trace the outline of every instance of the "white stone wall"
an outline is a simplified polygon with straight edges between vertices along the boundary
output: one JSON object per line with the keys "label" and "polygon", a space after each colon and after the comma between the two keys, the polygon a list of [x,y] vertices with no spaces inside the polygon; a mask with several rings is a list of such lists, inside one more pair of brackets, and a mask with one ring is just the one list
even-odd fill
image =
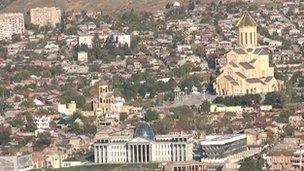
{"label": "white stone wall", "polygon": [[171,143],[165,142],[154,142],[152,145],[152,161],[171,161]]}

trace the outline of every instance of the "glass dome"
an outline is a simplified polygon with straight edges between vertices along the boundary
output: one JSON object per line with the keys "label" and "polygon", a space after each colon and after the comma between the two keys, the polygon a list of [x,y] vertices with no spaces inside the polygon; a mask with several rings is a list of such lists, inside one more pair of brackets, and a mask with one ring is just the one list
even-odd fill
{"label": "glass dome", "polygon": [[140,137],[148,139],[153,140],[155,135],[153,128],[147,123],[145,122],[141,122],[143,123],[139,123],[139,124],[136,128],[134,133],[134,137]]}

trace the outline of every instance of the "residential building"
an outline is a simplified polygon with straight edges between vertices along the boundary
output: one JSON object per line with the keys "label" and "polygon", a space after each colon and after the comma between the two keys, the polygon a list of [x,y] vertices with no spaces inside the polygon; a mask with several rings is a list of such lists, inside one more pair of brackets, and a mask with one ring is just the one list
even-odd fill
{"label": "residential building", "polygon": [[59,24],[61,20],[61,10],[55,7],[48,7],[38,8],[39,7],[31,9],[30,10],[30,15],[31,23],[35,25],[38,25],[39,27],[46,26],[56,27],[56,24]]}
{"label": "residential building", "polygon": [[267,163],[270,167],[271,170],[303,170],[298,168],[304,167],[302,165],[303,150],[301,150],[301,139],[297,138],[285,138],[282,142],[277,144],[272,150],[268,152],[266,157]]}
{"label": "residential building", "polygon": [[65,149],[62,149],[55,147],[49,147],[45,148],[41,151],[35,151],[32,153],[33,157],[33,167],[36,168],[41,168],[45,167],[52,168],[59,168],[63,167],[62,164],[63,161],[68,158],[69,154],[68,151],[63,150]]}
{"label": "residential building", "polygon": [[66,115],[71,115],[76,112],[77,107],[76,106],[76,102],[74,101],[69,102],[71,103],[66,104],[62,104],[58,103],[57,106],[57,108],[58,112],[62,113]]}
{"label": "residential building", "polygon": [[[131,42],[131,37],[130,35],[120,34],[101,34],[103,35],[98,35],[99,39],[103,41],[104,42],[106,41],[108,37],[113,36],[114,42],[115,40],[117,47],[120,43],[120,45],[124,45],[127,44],[130,48]],[[88,48],[92,48],[94,35],[83,34],[78,36],[78,46],[85,45],[89,46],[88,47]]]}
{"label": "residential building", "polygon": [[63,64],[63,69],[66,73],[71,74],[84,74],[89,73],[89,66],[85,65],[80,65],[68,63],[67,62],[64,66]]}
{"label": "residential building", "polygon": [[0,170],[10,171],[27,170],[32,169],[33,167],[32,159],[32,155],[30,154],[26,155],[22,155],[8,156],[0,156]]}
{"label": "residential building", "polygon": [[62,161],[62,163],[61,167],[63,168],[67,167],[71,167],[80,166],[86,164],[86,162],[80,161],[71,161],[67,159],[67,160]]}
{"label": "residential building", "polygon": [[11,39],[14,34],[23,34],[25,30],[24,21],[24,15],[21,13],[4,13],[0,15],[0,40]]}
{"label": "residential building", "polygon": [[194,161],[188,161],[186,162],[169,162],[164,165],[162,170],[165,171],[206,171],[208,170],[208,166],[205,164],[200,162]]}
{"label": "residential building", "polygon": [[211,113],[222,112],[229,112],[238,113],[242,113],[244,110],[242,106],[228,106],[217,104],[212,104],[210,107],[210,111]]}
{"label": "residential building", "polygon": [[260,146],[266,141],[267,137],[267,133],[261,130],[257,129],[247,129],[245,130],[247,141],[247,146]]}
{"label": "residential building", "polygon": [[37,129],[50,129],[50,126],[49,125],[51,121],[49,117],[47,116],[35,116],[34,118],[35,124],[36,122]]}
{"label": "residential building", "polygon": [[202,157],[201,161],[207,163],[216,164],[214,163],[221,164],[232,162],[236,162],[243,159],[247,157],[249,157],[259,152],[259,149],[255,149],[249,150],[248,151],[246,141],[247,143],[246,135],[244,134],[226,134],[222,135],[209,135],[205,137],[205,140],[202,140],[200,144],[201,145],[202,153]]}
{"label": "residential building", "polygon": [[277,151],[272,151],[266,156],[270,157],[270,169],[273,170],[292,170],[292,164],[291,162],[293,155],[294,152],[291,150],[281,150]]}
{"label": "residential building", "polygon": [[217,94],[220,95],[238,95],[247,94],[266,93],[275,91],[279,91],[281,87],[278,80],[274,79],[274,67],[269,67],[269,51],[257,46],[257,35],[256,31],[257,25],[253,19],[248,12],[245,12],[237,24],[239,29],[238,42],[239,47],[230,51],[227,55],[227,60],[226,64],[221,69],[221,73],[216,79],[214,86]]}
{"label": "residential building", "polygon": [[100,137],[96,137],[94,144],[94,155],[95,163],[139,163],[158,162],[171,161],[175,162],[186,161],[192,161],[193,145],[193,137],[190,135],[155,135],[155,134],[151,126],[147,123],[143,122],[138,125],[135,130],[134,134],[123,135],[110,135],[108,134]]}
{"label": "residential building", "polygon": [[292,167],[296,170],[304,170],[304,151],[303,149],[299,149],[295,151],[293,155],[291,160],[292,164]]}
{"label": "residential building", "polygon": [[88,53],[83,51],[79,51],[81,52],[78,52],[77,61],[82,62],[87,62],[88,60]]}
{"label": "residential building", "polygon": [[85,149],[89,147],[90,139],[90,138],[84,135],[76,135],[69,138],[69,143],[72,147],[73,149],[77,151],[78,150]]}

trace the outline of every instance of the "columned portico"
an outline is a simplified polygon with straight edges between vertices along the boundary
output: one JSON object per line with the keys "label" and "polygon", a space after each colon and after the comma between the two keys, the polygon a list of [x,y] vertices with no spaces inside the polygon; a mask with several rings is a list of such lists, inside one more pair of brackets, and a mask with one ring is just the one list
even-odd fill
{"label": "columned portico", "polygon": [[98,156],[97,158],[98,150],[98,146],[95,146],[96,151],[95,149],[94,152],[94,162],[97,163],[98,163]]}
{"label": "columned portico", "polygon": [[150,161],[150,145],[148,144],[133,144],[133,143],[128,145],[128,154],[129,162],[134,163],[145,163]]}

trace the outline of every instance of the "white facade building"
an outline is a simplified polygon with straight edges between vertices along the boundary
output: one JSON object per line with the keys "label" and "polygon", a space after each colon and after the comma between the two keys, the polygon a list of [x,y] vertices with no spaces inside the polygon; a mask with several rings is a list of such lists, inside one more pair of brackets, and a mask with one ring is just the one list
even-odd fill
{"label": "white facade building", "polygon": [[62,113],[66,115],[71,115],[76,112],[77,108],[76,106],[76,102],[74,101],[69,102],[71,103],[66,104],[62,104],[58,103],[57,106],[57,108],[58,112]]}
{"label": "white facade building", "polygon": [[26,154],[28,155],[24,155],[6,156],[0,156],[0,170],[3,171],[14,171],[27,170],[31,170],[33,167],[32,155],[30,154]]}
{"label": "white facade building", "polygon": [[49,127],[50,122],[50,118],[46,116],[35,116],[34,118],[35,124],[36,122],[37,129],[50,129],[50,125]]}
{"label": "white facade building", "polygon": [[151,127],[146,123],[142,123],[135,129],[134,137],[131,135],[122,135],[114,136],[108,135],[101,137],[95,139],[94,146],[94,155],[95,163],[141,163],[154,162],[175,161],[173,162],[182,161],[192,161],[193,143],[193,139],[191,135],[155,135]]}
{"label": "white facade building", "polygon": [[78,54],[77,61],[82,62],[87,62],[88,60],[88,53],[83,51],[82,51],[78,52]]}
{"label": "white facade building", "polygon": [[56,27],[56,24],[59,24],[61,20],[61,10],[55,7],[51,7],[37,8],[39,7],[31,9],[30,10],[30,15],[31,23],[40,27],[45,26],[49,26]]}
{"label": "white facade building", "polygon": [[243,159],[251,156],[256,154],[260,152],[260,148],[256,148],[248,149],[246,145],[247,143],[246,135],[244,134],[226,134],[222,135],[212,135],[206,136],[205,140],[201,141],[202,157],[201,162],[213,164],[217,164],[232,163],[237,162]]}
{"label": "white facade building", "polygon": [[0,40],[9,39],[11,39],[14,34],[23,34],[25,30],[24,21],[24,15],[21,13],[5,13],[0,15]]}
{"label": "white facade building", "polygon": [[[115,42],[117,39],[117,47],[119,43],[120,44],[122,45],[127,44],[130,48],[131,42],[131,37],[130,35],[116,34],[108,34],[106,35],[99,35],[99,39],[105,41],[109,36],[113,35]],[[94,35],[79,35],[78,38],[78,46],[85,45],[89,46],[88,47],[88,48],[92,48],[93,41]]]}

